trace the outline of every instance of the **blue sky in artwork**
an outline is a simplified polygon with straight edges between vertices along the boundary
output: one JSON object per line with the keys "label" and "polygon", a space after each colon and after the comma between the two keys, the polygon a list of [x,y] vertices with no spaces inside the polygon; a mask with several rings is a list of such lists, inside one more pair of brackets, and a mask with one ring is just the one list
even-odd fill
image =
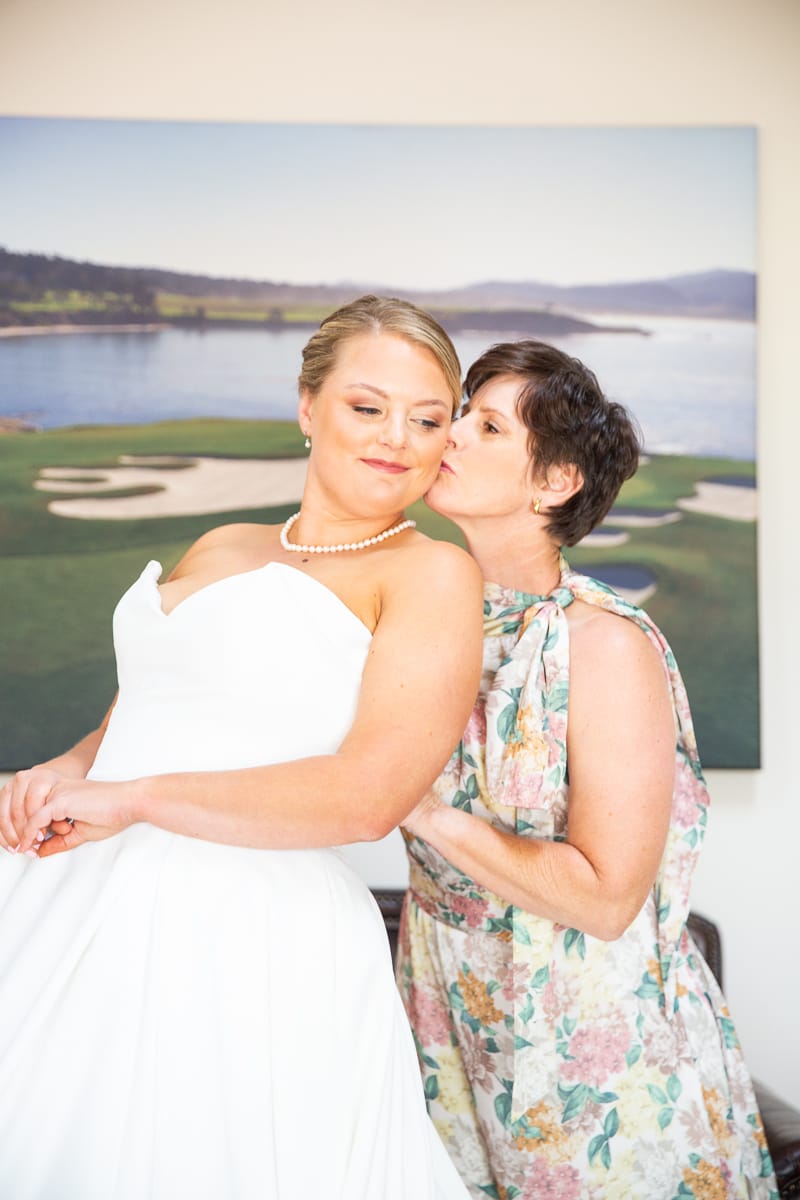
{"label": "blue sky in artwork", "polygon": [[756,133],[751,127],[495,127],[284,125],[0,118],[0,244],[8,249],[55,254],[109,264],[162,267],[191,272],[302,283],[351,281],[378,287],[440,288],[493,279],[578,283],[642,279],[716,268],[755,270]]}

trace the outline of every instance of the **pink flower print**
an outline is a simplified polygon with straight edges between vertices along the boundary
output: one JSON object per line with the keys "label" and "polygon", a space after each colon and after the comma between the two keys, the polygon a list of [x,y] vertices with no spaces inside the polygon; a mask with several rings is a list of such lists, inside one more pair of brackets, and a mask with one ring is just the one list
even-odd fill
{"label": "pink flower print", "polygon": [[477,704],[473,709],[467,724],[463,739],[463,744],[468,747],[484,745],[486,740],[486,718],[485,709],[482,704]]}
{"label": "pink flower print", "polygon": [[654,1024],[644,1040],[644,1060],[647,1066],[658,1068],[664,1076],[674,1073],[681,1057],[673,1024],[669,1020],[663,1019]]}
{"label": "pink flower print", "polygon": [[565,753],[564,746],[553,738],[549,740],[548,769],[552,768],[561,764],[563,758]]}
{"label": "pink flower print", "polygon": [[697,791],[696,786],[690,786],[690,781],[679,775],[676,779],[676,786],[672,806],[672,819],[674,824],[683,830],[691,828],[698,823],[700,811],[697,801]]}
{"label": "pink flower print", "polygon": [[453,912],[464,916],[468,927],[474,929],[479,927],[484,921],[489,905],[485,899],[462,894],[455,894],[450,901],[450,907]]}
{"label": "pink flower print", "polygon": [[523,1003],[528,992],[530,980],[530,969],[524,962],[523,963],[509,964],[509,968],[506,972],[502,988],[502,996],[511,1003]]}
{"label": "pink flower print", "polygon": [[544,987],[541,1002],[545,1012],[549,1018],[558,1021],[565,1015],[573,1014],[578,1004],[580,992],[580,983],[573,975],[557,971],[554,976]]}
{"label": "pink flower print", "polygon": [[583,1026],[576,1031],[569,1042],[569,1054],[573,1060],[565,1062],[562,1071],[562,1077],[569,1082],[581,1082],[590,1086],[603,1087],[610,1077],[622,1071],[625,1065],[625,1055],[631,1043],[631,1032],[622,1024],[602,1026]]}
{"label": "pink flower print", "polygon": [[521,1200],[581,1200],[581,1180],[579,1171],[569,1164],[563,1163],[551,1166],[539,1158],[524,1186]]}
{"label": "pink flower print", "polygon": [[504,767],[502,804],[522,808],[538,808],[543,779],[544,761],[540,764],[533,764],[523,760],[519,756],[510,760]]}
{"label": "pink flower print", "polygon": [[451,1028],[449,1010],[439,1000],[435,994],[413,982],[410,989],[409,1006],[416,1033],[421,1043],[427,1046],[449,1044]]}
{"label": "pink flower print", "polygon": [[567,718],[565,713],[555,712],[550,712],[548,715],[549,732],[551,737],[563,743],[566,742],[567,730]]}
{"label": "pink flower print", "polygon": [[494,1065],[492,1056],[486,1048],[486,1038],[479,1033],[474,1033],[469,1027],[462,1025],[457,1029],[465,1072],[472,1088],[478,1087],[485,1092],[491,1092],[494,1085]]}

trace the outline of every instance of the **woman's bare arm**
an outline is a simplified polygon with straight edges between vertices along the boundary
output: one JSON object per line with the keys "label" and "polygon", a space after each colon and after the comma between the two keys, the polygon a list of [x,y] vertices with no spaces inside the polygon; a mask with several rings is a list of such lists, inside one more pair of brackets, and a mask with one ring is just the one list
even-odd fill
{"label": "woman's bare arm", "polygon": [[498,830],[479,817],[429,800],[423,801],[405,825],[473,879],[520,908],[609,941],[621,935],[640,910],[653,884],[666,841],[674,782],[675,725],[665,672],[659,655],[647,636],[630,621],[603,613],[600,619],[572,636],[568,740],[569,783],[568,838],[562,843],[526,838]]}

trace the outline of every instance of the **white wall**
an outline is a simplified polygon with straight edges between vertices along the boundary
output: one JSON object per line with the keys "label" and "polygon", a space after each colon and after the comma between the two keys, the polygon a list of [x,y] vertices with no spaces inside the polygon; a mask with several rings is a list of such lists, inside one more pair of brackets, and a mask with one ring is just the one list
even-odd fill
{"label": "white wall", "polygon": [[[795,608],[798,591],[797,450],[800,434],[795,362],[800,318],[800,161],[800,4],[795,0],[565,0],[395,0],[282,0],[217,0],[1,0],[0,5],[0,114],[250,120],[583,124],[754,124],[760,129],[760,363],[759,466],[762,503],[760,569],[764,768],[760,772],[712,773],[714,813],[693,903],[720,922],[725,940],[727,991],[753,1070],[791,1101],[800,1104],[800,1045],[794,1017],[800,992],[796,869],[800,814],[794,739],[797,735],[800,656]],[[402,860],[395,842],[358,853],[370,883],[402,882]]]}

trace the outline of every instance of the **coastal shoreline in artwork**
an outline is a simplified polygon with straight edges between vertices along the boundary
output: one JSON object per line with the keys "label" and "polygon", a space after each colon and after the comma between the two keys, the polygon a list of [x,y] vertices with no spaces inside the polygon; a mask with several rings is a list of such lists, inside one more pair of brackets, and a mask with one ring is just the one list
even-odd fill
{"label": "coastal shoreline in artwork", "polygon": [[25,324],[0,326],[0,338],[33,337],[37,336],[94,334],[107,332],[116,333],[134,333],[139,334],[160,332],[170,327],[164,322],[150,322],[114,324],[107,322],[102,324],[79,323]]}

